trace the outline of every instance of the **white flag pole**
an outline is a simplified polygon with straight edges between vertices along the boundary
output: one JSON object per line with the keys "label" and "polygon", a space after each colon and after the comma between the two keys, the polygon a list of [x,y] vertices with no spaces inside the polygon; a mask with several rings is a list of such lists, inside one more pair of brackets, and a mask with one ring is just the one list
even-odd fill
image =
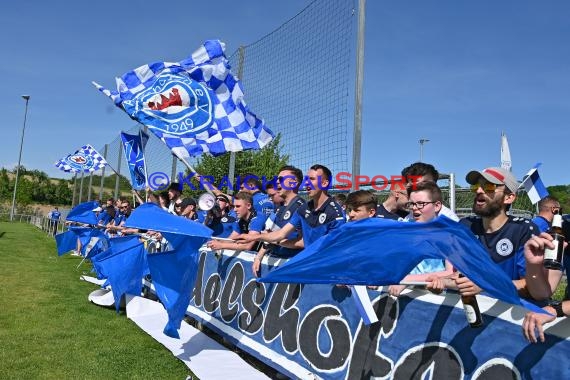
{"label": "white flag pole", "polygon": [[[185,159],[177,154],[173,151],[173,155],[174,153],[185,165],[188,169],[195,173],[199,174]],[[205,186],[206,189],[205,190],[212,195],[215,196],[215,195],[212,191],[208,186]]]}
{"label": "white flag pole", "polygon": [[141,144],[141,150],[143,158],[144,165],[145,181],[145,202],[149,202],[149,198],[148,189],[149,189],[148,178],[147,165],[146,158],[144,150],[144,144],[142,136],[142,130],[143,129],[139,128],[139,136]]}

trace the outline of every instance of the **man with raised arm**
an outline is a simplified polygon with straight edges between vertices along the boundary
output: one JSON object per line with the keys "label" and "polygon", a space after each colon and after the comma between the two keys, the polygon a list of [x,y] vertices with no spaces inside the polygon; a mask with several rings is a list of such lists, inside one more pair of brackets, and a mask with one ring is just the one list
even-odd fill
{"label": "man with raised arm", "polygon": [[[264,225],[264,219],[258,217],[256,212],[253,208],[251,194],[241,191],[236,194],[234,203],[235,209],[238,219],[234,224],[232,233],[229,235],[229,239],[235,239],[239,236],[258,236],[263,229]],[[215,239],[208,242],[207,246],[214,250],[228,249],[231,250],[256,250],[254,239],[245,242],[243,241],[236,242],[216,240]]]}
{"label": "man with raised arm", "polygon": [[[301,170],[293,166],[285,166],[280,169],[276,185],[276,189],[280,198],[284,200],[283,205],[279,206],[273,216],[268,232],[278,231],[286,225],[299,208],[307,202],[298,195],[299,188],[303,180],[303,175]],[[261,261],[266,253],[280,257],[291,257],[300,252],[301,247],[295,247],[295,243],[301,238],[300,230],[295,230],[286,236],[285,240],[281,241],[277,244],[264,243],[262,247],[254,259],[252,266],[253,273],[257,276],[259,273]]]}
{"label": "man with raised arm", "polygon": [[329,195],[327,190],[331,187],[332,181],[332,173],[328,168],[322,165],[316,164],[309,169],[308,174],[304,179],[303,184],[307,189],[310,200],[304,205],[299,207],[296,213],[293,214],[290,221],[286,224],[280,230],[258,235],[240,235],[238,239],[244,241],[260,241],[272,243],[278,243],[283,240],[292,232],[299,229],[302,231],[304,246],[308,246],[322,236],[337,228],[346,222],[341,206]]}

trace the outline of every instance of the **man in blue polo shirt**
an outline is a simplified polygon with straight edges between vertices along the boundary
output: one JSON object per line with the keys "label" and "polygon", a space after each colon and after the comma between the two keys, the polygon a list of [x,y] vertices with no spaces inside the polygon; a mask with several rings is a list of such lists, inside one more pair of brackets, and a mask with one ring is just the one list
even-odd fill
{"label": "man in blue polo shirt", "polygon": [[309,202],[299,207],[288,222],[280,230],[258,235],[240,235],[238,238],[244,241],[262,241],[272,243],[278,243],[283,240],[291,233],[296,230],[302,230],[303,244],[306,247],[322,236],[337,228],[346,222],[345,216],[340,205],[330,196],[327,191],[332,185],[332,173],[326,166],[316,164],[312,166],[309,171],[303,182],[307,189],[308,194],[310,198]]}
{"label": "man in blue polo shirt", "polygon": [[[233,232],[229,235],[229,239],[234,239],[242,235],[253,236],[257,235],[264,229],[265,218],[259,218],[252,206],[252,197],[250,193],[240,191],[236,194],[234,203],[236,213],[239,219],[233,223]],[[215,250],[227,249],[234,250],[258,250],[257,246],[253,241],[249,242],[235,242],[216,240],[212,240],[207,243],[207,245],[210,249]]]}
{"label": "man in blue polo shirt", "polygon": [[[299,187],[303,181],[303,175],[301,170],[293,166],[285,166],[280,169],[276,186],[277,195],[283,200],[283,204],[279,206],[274,214],[270,218],[271,222],[266,222],[266,231],[270,232],[279,230],[285,226],[291,219],[298,209],[306,203],[298,194]],[[300,252],[302,248],[295,246],[300,237],[299,231],[295,230],[287,236],[285,240],[281,241],[277,244],[263,243],[263,247],[259,251],[254,260],[252,266],[253,274],[258,276],[262,259],[268,253],[273,256],[290,258]]]}
{"label": "man in blue polo shirt", "polygon": [[[512,280],[514,285],[522,296],[527,296],[525,279],[526,269],[524,253],[524,246],[533,234],[539,234],[538,228],[530,220],[506,214],[516,198],[516,192],[519,185],[512,173],[502,168],[491,167],[480,171],[473,170],[467,174],[466,179],[475,195],[473,206],[474,216],[461,219],[460,222],[470,229],[487,250],[491,258]],[[455,280],[455,284],[462,295],[475,295],[483,291],[465,276]]]}
{"label": "man in blue polo shirt", "polygon": [[269,217],[274,210],[274,205],[270,198],[265,193],[261,192],[262,183],[257,176],[250,174],[241,177],[243,182],[240,185],[240,191],[249,193],[252,197],[252,205],[256,212],[259,217]]}
{"label": "man in blue polo shirt", "polygon": [[60,220],[61,214],[58,209],[58,207],[54,207],[54,209],[49,213],[49,217],[51,226],[51,231],[54,237],[56,235],[57,231],[58,224]]}
{"label": "man in blue polo shirt", "polygon": [[537,205],[539,213],[531,220],[538,228],[540,232],[546,232],[550,227],[552,223],[554,215],[561,213],[561,209],[559,200],[556,197],[549,195],[539,201]]}

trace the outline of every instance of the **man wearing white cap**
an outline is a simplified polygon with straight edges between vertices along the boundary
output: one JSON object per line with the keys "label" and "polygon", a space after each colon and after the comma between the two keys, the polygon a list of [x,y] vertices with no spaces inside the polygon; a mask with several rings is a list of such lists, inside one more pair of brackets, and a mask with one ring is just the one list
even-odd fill
{"label": "man wearing white cap", "polygon": [[[460,222],[470,228],[487,250],[492,260],[512,279],[514,284],[521,295],[526,295],[525,286],[525,276],[526,270],[524,252],[524,244],[530,239],[532,234],[538,234],[538,228],[528,219],[511,216],[507,212],[515,200],[519,184],[512,173],[502,168],[492,167],[479,171],[475,170],[468,173],[466,179],[475,195],[473,206],[473,212],[477,215],[461,219]],[[462,295],[474,295],[480,293],[481,289],[466,277],[455,279],[457,287]]]}

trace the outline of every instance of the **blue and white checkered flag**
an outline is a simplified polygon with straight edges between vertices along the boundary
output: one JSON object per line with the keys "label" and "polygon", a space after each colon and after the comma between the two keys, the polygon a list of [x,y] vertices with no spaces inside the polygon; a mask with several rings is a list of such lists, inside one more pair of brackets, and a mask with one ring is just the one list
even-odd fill
{"label": "blue and white checkered flag", "polygon": [[87,144],[76,151],[76,152],[65,157],[56,162],[55,166],[64,171],[76,173],[81,172],[92,172],[104,168],[107,163],[106,161],[91,145]]}
{"label": "blue and white checkered flag", "polygon": [[229,64],[224,54],[224,44],[217,40],[208,40],[190,57],[178,63],[158,62],[142,66],[116,79],[118,91],[110,91],[93,82],[98,89],[110,98],[132,118],[148,126],[151,131],[165,142],[177,157],[195,156],[208,152],[215,156],[230,151],[234,152],[262,148],[273,139],[274,133],[264,125],[263,121],[250,111],[243,100],[243,93],[238,79],[231,73]]}
{"label": "blue and white checkered flag", "polygon": [[541,163],[536,163],[529,171],[524,177],[520,187],[524,187],[532,203],[535,204],[545,197],[549,195],[549,193],[542,181],[538,173],[538,169],[541,165]]}

